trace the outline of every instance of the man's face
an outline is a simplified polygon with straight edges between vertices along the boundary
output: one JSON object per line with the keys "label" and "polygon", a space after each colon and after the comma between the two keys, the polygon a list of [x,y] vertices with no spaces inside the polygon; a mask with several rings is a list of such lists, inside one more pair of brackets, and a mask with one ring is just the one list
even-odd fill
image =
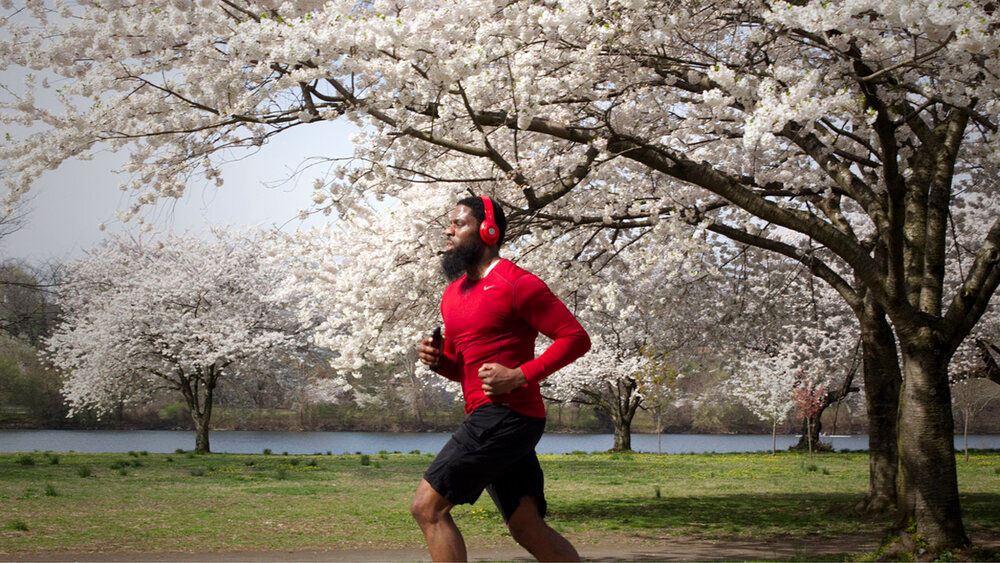
{"label": "man's face", "polygon": [[449,225],[445,231],[447,242],[445,251],[442,257],[442,269],[450,281],[456,279],[466,272],[479,261],[485,248],[485,244],[481,240],[479,234],[479,223],[470,208],[464,205],[458,205],[451,214]]}

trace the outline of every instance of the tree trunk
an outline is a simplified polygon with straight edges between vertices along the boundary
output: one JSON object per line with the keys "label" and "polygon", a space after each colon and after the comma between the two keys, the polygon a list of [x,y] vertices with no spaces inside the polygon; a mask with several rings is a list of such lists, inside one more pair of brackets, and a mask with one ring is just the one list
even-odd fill
{"label": "tree trunk", "polygon": [[936,553],[968,545],[969,541],[963,526],[958,490],[954,444],[954,426],[947,370],[948,359],[934,343],[934,339],[922,334],[911,338],[917,342],[902,341],[904,377],[900,395],[898,501],[900,512],[899,533],[916,533],[928,544],[930,551]]}
{"label": "tree trunk", "polygon": [[631,431],[630,429],[631,419],[625,420],[621,417],[613,417],[614,423],[614,441],[612,451],[616,452],[631,451]]}
{"label": "tree trunk", "polygon": [[776,421],[772,421],[772,455],[776,455],[776,431],[777,423]]}
{"label": "tree trunk", "polygon": [[614,443],[611,451],[616,452],[632,451],[631,446],[631,424],[637,410],[641,403],[641,396],[635,394],[637,383],[633,378],[622,378],[613,387],[609,385],[610,396],[613,407],[609,413],[614,425]]}
{"label": "tree trunk", "polygon": [[897,424],[901,378],[894,335],[883,314],[879,313],[860,319],[861,325],[865,395],[869,426],[869,488],[865,499],[857,506],[860,511],[877,513],[895,511],[897,504],[897,477],[898,463]]}
{"label": "tree trunk", "polygon": [[203,372],[192,376],[188,376],[182,373],[178,373],[178,386],[186,401],[195,426],[196,438],[195,451],[201,453],[210,453],[209,434],[210,423],[214,401],[214,390],[221,368],[211,364]]}
{"label": "tree trunk", "polygon": [[969,461],[968,438],[969,415],[968,411],[963,411],[963,438],[964,460],[967,464]]}
{"label": "tree trunk", "polygon": [[196,439],[195,451],[201,453],[210,453],[209,432],[209,416],[202,415],[202,416],[193,415],[195,425]]}

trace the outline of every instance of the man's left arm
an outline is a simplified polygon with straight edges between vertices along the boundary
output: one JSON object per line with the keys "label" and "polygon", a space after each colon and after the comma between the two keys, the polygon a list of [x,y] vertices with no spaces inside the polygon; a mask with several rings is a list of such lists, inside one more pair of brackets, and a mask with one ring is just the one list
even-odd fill
{"label": "man's left arm", "polygon": [[485,394],[490,397],[506,393],[529,382],[537,382],[577,359],[589,350],[591,343],[588,334],[568,309],[537,276],[527,275],[519,279],[514,288],[514,305],[516,312],[537,330],[554,341],[543,354],[513,369],[494,363],[484,364],[479,371]]}
{"label": "man's left arm", "polygon": [[589,336],[577,319],[568,309],[537,276],[527,275],[519,279],[514,291],[514,303],[518,314],[541,333],[553,340],[550,346],[539,356],[519,366],[528,382],[538,382],[574,361],[588,351],[591,345]]}

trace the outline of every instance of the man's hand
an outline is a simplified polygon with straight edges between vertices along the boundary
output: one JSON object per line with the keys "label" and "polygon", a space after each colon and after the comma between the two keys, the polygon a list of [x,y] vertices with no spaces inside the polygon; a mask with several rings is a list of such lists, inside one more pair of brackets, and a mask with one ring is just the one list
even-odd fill
{"label": "man's hand", "polygon": [[420,361],[424,364],[432,368],[437,368],[440,364],[442,355],[442,351],[440,348],[433,346],[433,337],[426,337],[417,347]]}
{"label": "man's hand", "polygon": [[493,363],[486,363],[481,366],[479,370],[478,375],[482,381],[482,389],[487,397],[492,397],[510,392],[510,391],[527,383],[526,379],[520,368],[511,369],[499,364]]}

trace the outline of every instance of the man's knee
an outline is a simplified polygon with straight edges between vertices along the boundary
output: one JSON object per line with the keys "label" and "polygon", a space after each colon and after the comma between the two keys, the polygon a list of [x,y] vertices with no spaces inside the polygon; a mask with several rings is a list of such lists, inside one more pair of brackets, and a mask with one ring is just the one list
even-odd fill
{"label": "man's knee", "polygon": [[540,511],[536,499],[533,497],[527,496],[522,498],[518,506],[507,523],[508,528],[512,536],[516,541],[520,542],[543,530],[546,525]]}
{"label": "man's knee", "polygon": [[436,491],[424,480],[422,480],[415,493],[410,506],[410,513],[419,524],[432,524],[448,514],[452,506],[450,502]]}

